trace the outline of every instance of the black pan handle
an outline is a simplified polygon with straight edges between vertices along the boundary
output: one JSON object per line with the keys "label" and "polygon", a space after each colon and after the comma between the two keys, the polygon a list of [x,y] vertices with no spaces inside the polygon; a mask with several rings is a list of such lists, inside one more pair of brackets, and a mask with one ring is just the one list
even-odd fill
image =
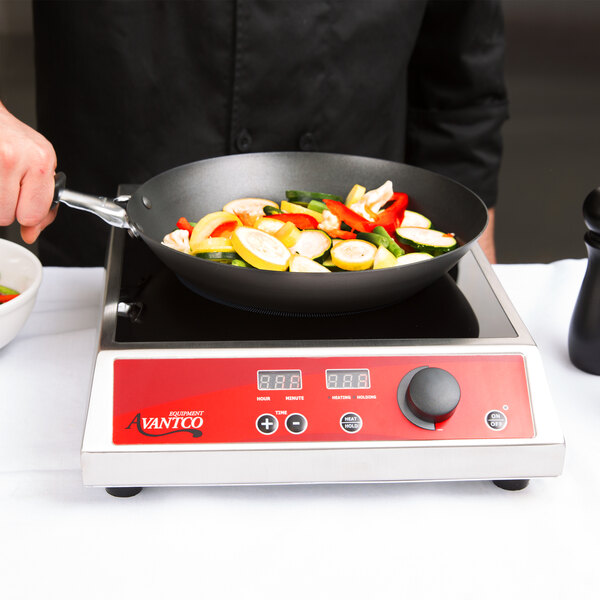
{"label": "black pan handle", "polygon": [[66,173],[62,172],[55,173],[55,178],[54,195],[52,203],[52,207],[56,206],[59,202],[60,195],[62,191],[66,188]]}
{"label": "black pan handle", "polygon": [[59,171],[55,176],[55,188],[53,202],[53,207],[59,203],[64,204],[72,208],[89,212],[97,216],[110,225],[115,227],[128,229],[137,235],[137,229],[130,220],[127,212],[122,204],[129,200],[131,196],[120,196],[115,199],[84,194],[70,190],[66,188],[66,175]]}

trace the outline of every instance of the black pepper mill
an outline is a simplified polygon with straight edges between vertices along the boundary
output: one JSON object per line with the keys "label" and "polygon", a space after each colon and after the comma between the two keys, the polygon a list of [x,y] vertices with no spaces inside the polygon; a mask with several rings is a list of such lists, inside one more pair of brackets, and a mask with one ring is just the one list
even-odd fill
{"label": "black pepper mill", "polygon": [[583,214],[585,223],[588,229],[584,237],[588,253],[588,264],[579,295],[573,313],[569,330],[568,345],[570,360],[578,368],[589,373],[600,375],[600,186],[588,194],[583,205]]}

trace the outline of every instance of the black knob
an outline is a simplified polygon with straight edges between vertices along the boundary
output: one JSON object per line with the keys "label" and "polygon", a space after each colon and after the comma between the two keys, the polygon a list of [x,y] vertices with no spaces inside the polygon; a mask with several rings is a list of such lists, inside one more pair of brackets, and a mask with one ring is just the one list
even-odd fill
{"label": "black knob", "polygon": [[434,367],[428,367],[420,370],[413,376],[409,384],[406,396],[408,408],[419,418],[432,423],[437,423],[448,419],[455,411],[460,399],[460,386],[454,377],[446,370]]}
{"label": "black knob", "polygon": [[568,337],[568,349],[571,362],[580,369],[593,374],[600,375],[600,188],[596,188],[586,197],[583,207],[583,214],[586,225],[589,229],[585,234],[584,239],[588,254],[588,262],[585,274],[571,320]]}

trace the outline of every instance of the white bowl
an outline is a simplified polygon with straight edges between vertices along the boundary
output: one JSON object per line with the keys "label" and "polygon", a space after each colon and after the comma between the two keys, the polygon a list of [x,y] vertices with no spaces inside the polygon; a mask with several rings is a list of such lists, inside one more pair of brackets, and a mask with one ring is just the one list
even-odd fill
{"label": "white bowl", "polygon": [[0,285],[14,289],[20,293],[18,297],[0,305],[0,348],[8,344],[17,335],[29,316],[34,306],[42,278],[42,265],[34,254],[22,246],[0,238]]}

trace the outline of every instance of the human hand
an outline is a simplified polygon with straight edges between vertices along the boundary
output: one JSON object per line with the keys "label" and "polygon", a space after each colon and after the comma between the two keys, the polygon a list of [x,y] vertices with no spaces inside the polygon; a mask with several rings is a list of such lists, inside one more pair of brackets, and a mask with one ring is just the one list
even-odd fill
{"label": "human hand", "polygon": [[21,226],[21,236],[26,243],[31,244],[36,240],[42,230],[53,221],[56,215],[56,209],[50,210],[54,192],[54,176],[56,165],[56,155],[53,147],[49,141],[33,129],[17,119],[0,103],[0,226],[8,226],[16,220]]}

